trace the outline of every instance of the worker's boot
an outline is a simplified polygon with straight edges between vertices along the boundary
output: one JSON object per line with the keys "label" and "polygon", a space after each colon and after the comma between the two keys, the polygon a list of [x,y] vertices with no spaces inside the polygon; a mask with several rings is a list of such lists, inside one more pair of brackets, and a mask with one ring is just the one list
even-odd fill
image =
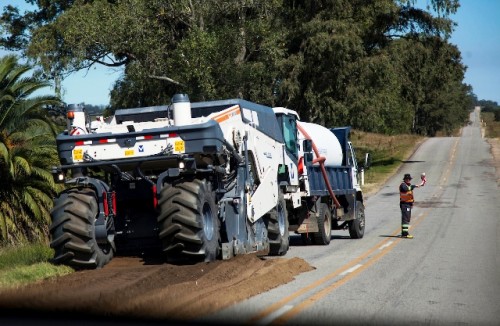
{"label": "worker's boot", "polygon": [[410,225],[408,224],[402,224],[402,228],[401,237],[404,238],[410,238],[410,239],[414,237],[410,235],[408,231],[409,231]]}

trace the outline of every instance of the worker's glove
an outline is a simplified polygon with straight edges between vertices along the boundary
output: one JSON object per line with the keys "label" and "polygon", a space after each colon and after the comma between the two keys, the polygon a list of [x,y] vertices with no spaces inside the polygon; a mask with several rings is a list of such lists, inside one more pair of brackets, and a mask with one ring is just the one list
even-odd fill
{"label": "worker's glove", "polygon": [[427,182],[426,175],[427,174],[423,173],[421,175],[422,184],[421,182],[420,186],[425,186],[426,182]]}

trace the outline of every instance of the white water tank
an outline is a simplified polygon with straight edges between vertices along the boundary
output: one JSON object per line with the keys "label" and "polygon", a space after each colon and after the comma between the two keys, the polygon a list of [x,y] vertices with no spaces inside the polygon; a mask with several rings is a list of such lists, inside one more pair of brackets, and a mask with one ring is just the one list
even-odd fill
{"label": "white water tank", "polygon": [[[322,126],[316,124],[297,121],[299,132],[299,140],[301,144],[306,137],[301,130],[301,128],[308,134],[318,150],[320,157],[326,157],[325,166],[341,166],[343,158],[342,149],[341,145],[336,136],[328,129]],[[313,149],[313,159],[316,159],[316,154]],[[303,152],[299,151],[299,157],[303,155]]]}

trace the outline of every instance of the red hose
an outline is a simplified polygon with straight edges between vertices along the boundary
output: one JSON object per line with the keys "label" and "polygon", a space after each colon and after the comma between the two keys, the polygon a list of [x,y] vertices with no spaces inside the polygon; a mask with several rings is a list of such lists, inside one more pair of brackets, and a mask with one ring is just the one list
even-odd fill
{"label": "red hose", "polygon": [[335,204],[336,209],[342,207],[336,198],[336,197],[333,191],[329,182],[324,163],[326,159],[325,157],[321,157],[319,156],[319,152],[314,142],[305,130],[298,124],[297,123],[298,130],[307,138],[305,139],[311,140],[313,149],[316,155],[316,159],[312,161],[314,162],[312,163],[319,163],[322,174],[329,193],[331,197]]}

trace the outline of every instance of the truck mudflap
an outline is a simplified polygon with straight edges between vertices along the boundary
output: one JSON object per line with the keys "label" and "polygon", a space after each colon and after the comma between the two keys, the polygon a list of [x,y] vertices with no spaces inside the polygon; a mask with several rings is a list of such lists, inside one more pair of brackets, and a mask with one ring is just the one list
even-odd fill
{"label": "truck mudflap", "polygon": [[200,124],[185,126],[173,126],[143,130],[139,132],[133,131],[118,134],[106,133],[75,135],[61,134],[56,139],[60,160],[63,167],[80,167],[101,165],[106,162],[113,162],[113,164],[119,164],[123,162],[133,162],[163,160],[167,157],[176,157],[180,155],[187,155],[193,153],[220,153],[225,142],[224,136],[217,122],[210,120]]}

